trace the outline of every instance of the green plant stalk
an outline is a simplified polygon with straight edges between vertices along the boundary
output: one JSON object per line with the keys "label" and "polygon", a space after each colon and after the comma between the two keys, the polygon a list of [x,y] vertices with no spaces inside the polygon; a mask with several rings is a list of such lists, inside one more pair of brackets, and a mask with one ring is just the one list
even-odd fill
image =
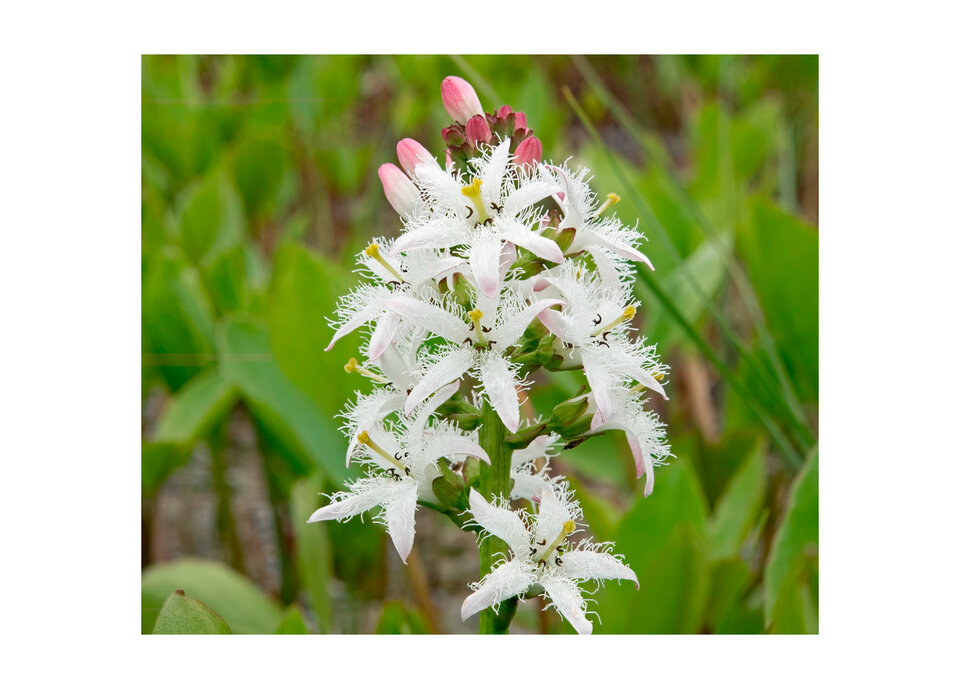
{"label": "green plant stalk", "polygon": [[[509,496],[511,489],[510,467],[512,451],[505,442],[507,430],[489,402],[485,400],[482,411],[482,425],[479,431],[479,442],[490,458],[490,465],[481,464],[480,481],[480,491],[487,500],[503,495]],[[481,634],[508,634],[510,624],[517,605],[516,598],[503,602],[500,607],[499,614],[488,608],[480,612],[479,629]],[[490,572],[498,556],[507,552],[507,546],[501,539],[488,535],[480,544],[480,563],[481,577]]]}
{"label": "green plant stalk", "polygon": [[245,573],[242,549],[231,505],[232,490],[227,480],[226,439],[226,424],[222,424],[219,428],[215,429],[208,440],[208,445],[211,456],[211,472],[213,485],[217,498],[217,515],[216,520],[218,537],[222,546],[227,550],[232,567],[239,572]]}
{"label": "green plant stalk", "polygon": [[[600,100],[641,149],[655,167],[662,171],[673,189],[677,199],[684,208],[695,220],[704,237],[715,239],[720,235],[681,183],[671,161],[665,160],[656,148],[648,143],[649,134],[645,132],[632,116],[608,90],[585,57],[573,55],[572,60]],[[742,267],[730,256],[723,254],[723,260],[757,329],[760,343],[773,369],[780,386],[787,409],[800,423],[794,427],[804,443],[814,443],[813,435],[803,416],[803,411],[789,377],[777,352],[756,294]],[[663,232],[661,237],[676,259],[679,255],[668,234]],[[681,269],[684,275],[694,288],[698,288],[687,271]],[[765,376],[760,376],[769,389]]]}

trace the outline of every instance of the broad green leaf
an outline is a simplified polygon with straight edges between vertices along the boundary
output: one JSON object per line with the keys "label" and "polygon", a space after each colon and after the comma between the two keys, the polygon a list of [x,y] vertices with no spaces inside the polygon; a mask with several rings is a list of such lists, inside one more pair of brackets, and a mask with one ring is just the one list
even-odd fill
{"label": "broad green leaf", "polygon": [[376,627],[375,634],[428,634],[428,629],[421,615],[417,612],[406,608],[401,602],[391,601],[384,604],[383,611]]}
{"label": "broad green leaf", "polygon": [[206,261],[202,267],[201,274],[205,286],[219,313],[224,314],[237,311],[246,306],[248,298],[247,272],[247,248],[242,244],[238,244],[216,254]]}
{"label": "broad green leaf", "polygon": [[708,527],[711,558],[716,559],[732,558],[736,554],[754,527],[756,518],[763,505],[766,486],[765,457],[765,443],[758,441],[753,450],[743,462],[737,472],[730,480],[714,511]]}
{"label": "broad green leaf", "polygon": [[329,586],[333,573],[331,546],[327,532],[328,526],[327,522],[307,523],[309,516],[321,506],[317,481],[307,478],[296,482],[291,491],[291,518],[296,544],[297,565],[300,578],[316,617],[320,633],[330,632],[332,618],[332,611]]}
{"label": "broad green leaf", "polygon": [[747,564],[738,557],[713,563],[710,573],[710,593],[707,611],[707,625],[711,633],[727,634],[764,633],[762,613],[759,601],[755,602],[748,591],[754,578]]}
{"label": "broad green leaf", "polygon": [[[683,263],[683,267],[676,268],[663,280],[662,287],[672,298],[686,320],[694,323],[705,311],[706,307],[702,298],[690,283],[688,276],[692,277],[708,299],[713,300],[723,282],[725,274],[725,262],[732,248],[732,235],[720,235],[716,240],[704,240],[701,244]],[[661,351],[668,351],[685,338],[673,318],[660,308],[648,310],[649,319],[645,334],[651,342],[657,343]],[[649,304],[653,299],[649,298],[644,301]]]}
{"label": "broad green leaf", "polygon": [[195,269],[172,257],[163,256],[149,261],[145,268],[143,295],[142,323],[144,334],[144,363],[156,367],[170,387],[176,390],[212,360],[213,346],[213,321],[212,308]]}
{"label": "broad green leaf", "polygon": [[244,233],[244,221],[241,201],[232,182],[224,173],[216,171],[186,190],[181,200],[179,214],[179,234],[181,246],[188,257],[198,265],[210,257],[239,243]]}
{"label": "broad green leaf", "polygon": [[147,498],[152,497],[170,474],[177,468],[186,463],[190,456],[189,450],[179,443],[169,442],[144,442],[141,449],[141,487],[142,497]]}
{"label": "broad green leaf", "polygon": [[287,609],[279,626],[275,632],[277,634],[308,634],[310,633],[306,625],[301,612],[299,608],[294,605]]}
{"label": "broad green leaf", "polygon": [[276,135],[263,130],[256,130],[254,134],[244,138],[235,150],[232,165],[234,179],[248,216],[253,218],[272,212],[276,205],[278,191],[286,169],[289,164],[287,150],[282,139]]}
{"label": "broad green leaf", "polygon": [[632,583],[609,584],[597,594],[598,611],[604,624],[594,630],[603,633],[688,633],[700,630],[708,592],[707,546],[704,534],[706,526],[706,504],[695,474],[687,461],[679,460],[669,466],[657,469],[655,490],[649,498],[639,498],[621,522],[615,539],[617,551],[638,576],[641,588],[635,591]]}
{"label": "broad green leaf", "polygon": [[812,403],[817,401],[819,363],[818,262],[818,233],[816,229],[785,213],[766,200],[756,199],[751,204],[749,221],[740,230],[737,238],[738,250],[743,257],[768,323],[769,329],[801,400]]}
{"label": "broad green leaf", "polygon": [[280,608],[268,598],[248,579],[218,562],[191,558],[150,566],[143,572],[141,585],[142,605],[142,627],[145,633],[152,629],[163,604],[171,592],[181,589],[191,596],[202,600],[221,615],[234,633],[272,633],[279,626],[282,615]]}
{"label": "broad green leaf", "polygon": [[347,293],[354,283],[354,277],[340,266],[297,245],[286,244],[276,253],[273,278],[270,288],[268,313],[271,345],[279,366],[296,386],[312,398],[319,409],[332,417],[339,412],[346,401],[353,398],[356,387],[369,388],[369,382],[358,375],[345,373],[344,365],[352,356],[362,360],[359,350],[361,340],[359,332],[340,340],[330,352],[323,351],[335,333],[326,320],[335,315],[338,298]]}
{"label": "broad green leaf", "polygon": [[169,596],[158,614],[152,633],[157,634],[230,634],[231,630],[223,618],[203,602],[185,595],[183,590],[178,589]]}
{"label": "broad green leaf", "polygon": [[770,616],[769,632],[779,634],[818,634],[818,609],[813,579],[816,575],[815,565],[798,558],[788,572]]}
{"label": "broad green leaf", "polygon": [[177,443],[189,448],[200,439],[229,412],[237,398],[237,387],[222,375],[218,369],[211,368],[193,379],[170,398],[159,419],[153,441],[165,443]]}
{"label": "broad green leaf", "polygon": [[[767,625],[778,625],[777,611],[780,599],[786,595],[796,595],[801,583],[817,570],[819,525],[818,470],[818,451],[816,447],[807,459],[803,470],[794,481],[784,518],[774,539],[764,572],[764,585],[765,589],[764,612]],[[805,600],[786,607],[795,612],[798,607],[809,606]]]}
{"label": "broad green leaf", "polygon": [[228,319],[222,325],[218,334],[218,347],[222,357],[220,369],[224,376],[235,384],[255,415],[282,444],[285,449],[284,458],[289,461],[293,470],[300,475],[306,475],[319,468],[334,483],[341,483],[347,476],[344,462],[345,444],[332,416],[319,410],[312,400],[292,384],[274,360],[267,332],[263,326],[251,321]]}

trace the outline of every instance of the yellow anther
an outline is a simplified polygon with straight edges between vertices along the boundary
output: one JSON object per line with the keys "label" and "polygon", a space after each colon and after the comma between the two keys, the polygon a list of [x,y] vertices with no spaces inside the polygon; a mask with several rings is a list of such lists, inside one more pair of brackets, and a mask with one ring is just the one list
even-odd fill
{"label": "yellow anther", "polygon": [[371,371],[370,370],[360,366],[355,358],[351,358],[344,366],[344,370],[348,373],[352,373],[356,372],[377,382],[382,383],[389,383],[388,379]]}
{"label": "yellow anther", "polygon": [[471,200],[477,212],[476,223],[484,223],[489,217],[487,213],[482,199],[480,190],[482,182],[479,178],[475,178],[472,183],[466,186],[462,187],[461,191],[463,195]]}
{"label": "yellow anther", "polygon": [[611,206],[617,203],[621,200],[620,196],[614,193],[609,193],[606,200],[597,211],[596,214],[598,216],[601,214]]}
{"label": "yellow anther", "polygon": [[635,306],[630,305],[626,307],[621,315],[612,321],[602,326],[592,333],[591,332],[591,337],[597,337],[611,330],[618,325],[633,318],[637,311]]}
{"label": "yellow anther", "polygon": [[367,446],[394,466],[398,468],[402,473],[407,473],[407,467],[402,464],[397,458],[389,454],[385,450],[372,440],[368,432],[364,430],[357,434],[357,441]]}
{"label": "yellow anther", "polygon": [[661,381],[665,379],[665,375],[661,372],[656,372],[658,373],[653,373],[652,375],[656,380]]}
{"label": "yellow anther", "polygon": [[372,242],[364,251],[365,255],[372,258],[378,262],[402,283],[404,280],[403,276],[380,254],[378,243]]}
{"label": "yellow anther", "polygon": [[486,340],[484,336],[483,327],[481,322],[484,315],[482,311],[478,309],[474,309],[467,313],[473,325],[472,329],[475,334],[475,338],[478,344],[485,344]]}
{"label": "yellow anther", "polygon": [[560,533],[557,536],[538,559],[539,562],[545,562],[562,542],[575,530],[575,523],[571,519],[563,523]]}

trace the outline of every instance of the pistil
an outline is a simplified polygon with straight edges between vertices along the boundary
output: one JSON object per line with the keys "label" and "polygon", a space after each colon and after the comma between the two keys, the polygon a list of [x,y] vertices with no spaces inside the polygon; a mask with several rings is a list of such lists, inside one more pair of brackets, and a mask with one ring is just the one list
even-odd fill
{"label": "pistil", "polygon": [[477,212],[476,223],[481,224],[485,223],[489,218],[482,199],[480,189],[482,182],[479,178],[475,178],[471,184],[461,188],[462,194],[470,200]]}
{"label": "pistil", "polygon": [[595,331],[591,333],[591,337],[597,337],[611,330],[618,325],[633,318],[636,313],[636,307],[632,305],[626,307],[621,315],[612,321],[602,326]]}
{"label": "pistil", "polygon": [[377,382],[386,384],[390,382],[388,379],[360,366],[355,358],[351,358],[344,366],[344,370],[348,373],[356,372]]}
{"label": "pistil", "polygon": [[538,558],[538,562],[545,562],[557,548],[575,529],[575,523],[571,520],[565,521],[560,532],[556,538],[549,545],[542,555]]}
{"label": "pistil", "polygon": [[607,196],[607,200],[603,203],[597,211],[596,216],[600,215],[611,206],[617,203],[621,200],[620,196],[614,193],[609,193]]}
{"label": "pistil", "polygon": [[365,255],[374,259],[379,263],[402,283],[405,281],[402,275],[380,254],[378,245],[374,242],[369,245],[364,251]]}
{"label": "pistil", "polygon": [[357,440],[367,446],[390,463],[399,469],[403,473],[408,474],[409,472],[406,466],[387,452],[375,442],[371,438],[368,432],[365,430],[358,433]]}
{"label": "pistil", "polygon": [[476,336],[476,342],[480,345],[486,345],[486,339],[483,332],[481,321],[483,317],[483,312],[478,309],[474,309],[467,314],[473,324],[473,330]]}

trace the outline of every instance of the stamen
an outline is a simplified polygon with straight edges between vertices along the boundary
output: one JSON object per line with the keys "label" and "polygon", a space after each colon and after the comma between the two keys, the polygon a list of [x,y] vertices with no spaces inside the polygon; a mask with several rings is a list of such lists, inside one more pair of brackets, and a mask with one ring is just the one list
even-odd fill
{"label": "stamen", "polygon": [[367,446],[386,460],[405,473],[409,473],[406,466],[401,463],[393,456],[388,453],[371,439],[368,432],[365,430],[359,433],[357,437],[357,441]]}
{"label": "stamen", "polygon": [[471,200],[478,214],[476,222],[481,224],[486,222],[489,217],[487,213],[481,196],[480,189],[482,182],[479,178],[475,178],[471,184],[461,188],[462,194]]}
{"label": "stamen", "polygon": [[390,383],[388,379],[360,366],[355,358],[351,358],[344,366],[344,370],[348,373],[356,372],[377,382],[382,383]]}
{"label": "stamen", "polygon": [[618,325],[633,318],[636,313],[636,306],[630,305],[625,308],[622,315],[591,333],[591,337],[597,337],[611,330]]}
{"label": "stamen", "polygon": [[611,206],[617,203],[621,200],[620,196],[614,193],[609,193],[607,196],[607,200],[603,203],[597,211],[596,216],[600,215]]}
{"label": "stamen", "polygon": [[403,277],[380,253],[378,245],[374,242],[369,245],[365,250],[365,255],[374,259],[379,262],[382,266],[398,279],[400,283],[406,282]]}
{"label": "stamen", "polygon": [[545,552],[538,558],[538,562],[545,562],[556,549],[566,538],[570,534],[575,530],[575,523],[571,520],[567,520],[562,526],[562,528],[559,534],[547,548]]}
{"label": "stamen", "polygon": [[467,314],[473,324],[473,328],[476,335],[478,344],[485,345],[486,341],[481,323],[484,313],[478,309],[474,309]]}

